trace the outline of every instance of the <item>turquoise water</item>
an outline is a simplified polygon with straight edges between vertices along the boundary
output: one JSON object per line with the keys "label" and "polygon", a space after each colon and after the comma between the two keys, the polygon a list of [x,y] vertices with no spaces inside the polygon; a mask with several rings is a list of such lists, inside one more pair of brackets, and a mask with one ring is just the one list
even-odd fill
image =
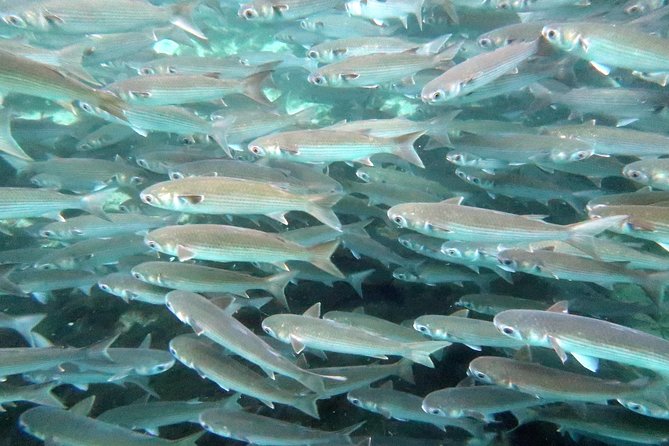
{"label": "turquoise water", "polygon": [[[652,293],[666,284],[666,167],[666,87],[660,84],[667,68],[665,2],[577,1],[493,2],[434,1],[316,2],[259,2],[241,6],[233,2],[125,0],[118,4],[97,0],[78,18],[87,3],[32,0],[18,4],[0,1],[0,89],[4,97],[0,128],[0,220],[1,305],[0,374],[7,374],[0,393],[14,389],[0,414],[0,436],[7,445],[58,444],[133,444],[107,423],[88,421],[113,408],[156,402],[230,402],[240,393],[239,407],[224,407],[329,432],[365,422],[349,436],[334,436],[318,444],[426,445],[477,444],[665,444],[669,439],[664,369],[647,367],[647,355],[666,357],[664,344],[649,352],[639,332],[667,338],[664,298]],[[257,335],[300,368],[388,365],[400,360],[397,344],[433,340],[412,330],[416,317],[457,315],[486,322],[493,334],[510,343],[492,323],[494,314],[524,305],[543,310],[567,300],[569,313],[612,322],[602,338],[583,341],[606,346],[619,329],[634,349],[630,359],[600,353],[598,370],[587,370],[571,353],[564,363],[553,350],[560,339],[579,330],[556,326],[549,348],[489,345],[448,330],[451,344],[410,367],[414,382],[389,373],[372,381],[376,396],[358,405],[344,392],[317,400],[319,420],[244,383],[245,376],[299,400],[312,393],[300,379],[268,379],[263,365],[233,342]],[[543,383],[543,391],[526,390],[535,376],[520,376],[510,387],[536,399],[527,410],[489,399],[458,417],[434,416],[429,423],[420,402],[438,389],[483,387],[467,374],[469,363],[480,355],[512,358],[575,374],[564,383]],[[330,322],[304,331],[306,338],[273,342],[263,324],[271,315],[301,314],[320,301],[322,311],[360,312],[398,325],[394,327]],[[193,351],[170,352],[170,340],[196,331],[200,344],[214,348],[220,361],[243,369],[226,377],[236,383],[218,386],[202,357],[186,365],[176,359]],[[201,424],[195,414],[150,432],[168,440],[203,431],[197,445],[254,443]],[[575,383],[579,376],[634,386],[638,393],[546,396]],[[168,267],[153,264],[154,277],[138,276],[136,266],[158,261],[217,268],[204,287],[194,271],[168,284]],[[176,225],[223,227],[206,241],[217,249],[213,257],[190,239],[169,230]],[[199,292],[216,305],[200,312],[199,295],[181,310],[167,309],[164,295],[173,289]],[[254,333],[214,337],[233,324],[223,312],[232,295],[243,306],[233,317]],[[566,33],[572,23],[580,34],[573,49],[549,42],[551,26]],[[484,82],[480,80],[517,54],[491,59],[496,43],[527,53]],[[313,57],[330,43],[339,55],[366,51],[336,64]],[[463,301],[483,293],[498,306],[489,310],[479,304],[463,315]],[[574,228],[549,235],[531,238],[540,221]],[[59,424],[54,416],[94,395],[90,413],[69,412]],[[442,97],[457,80],[464,91],[444,103],[430,104],[436,90]],[[462,205],[491,212],[466,220],[452,198],[464,197]],[[27,385],[45,382],[53,397],[29,398]],[[530,264],[503,264],[510,248],[521,249]],[[612,215],[609,226],[585,230],[577,224]],[[213,180],[206,186],[182,186],[190,174]],[[16,356],[33,348],[45,349],[23,366]],[[277,288],[266,284],[284,274],[286,307]],[[366,336],[374,337],[361,355],[352,344]],[[302,432],[292,435],[291,444],[315,444]],[[260,6],[274,3],[273,18],[243,17],[268,12]],[[386,408],[390,395],[416,399]],[[636,414],[615,400],[627,398],[639,404]],[[256,444],[285,444],[276,431],[274,439],[254,440]],[[100,7],[126,14],[120,21],[103,14]],[[477,62],[477,66],[450,80],[445,76]],[[41,315],[15,329],[18,316]],[[599,43],[620,44],[612,57]],[[564,162],[563,151],[587,159]],[[425,245],[422,253],[408,247],[411,240]],[[351,339],[350,346],[335,346],[337,339]],[[308,348],[298,360],[299,341]],[[164,361],[165,369],[145,370]],[[63,359],[47,361],[59,350]],[[108,351],[99,344],[115,340]]]}

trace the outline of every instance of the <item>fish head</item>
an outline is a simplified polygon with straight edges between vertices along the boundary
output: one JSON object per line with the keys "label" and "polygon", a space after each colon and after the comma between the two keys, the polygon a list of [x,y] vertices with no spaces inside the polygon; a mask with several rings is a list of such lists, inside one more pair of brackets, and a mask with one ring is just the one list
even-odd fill
{"label": "fish head", "polygon": [[367,183],[368,183],[372,181],[372,176],[369,168],[367,167],[360,167],[356,172],[356,176],[363,181]]}
{"label": "fish head", "polygon": [[520,272],[533,273],[535,274],[543,272],[544,268],[543,262],[535,256],[531,252],[520,249],[507,249],[499,251],[496,255],[498,264],[500,268],[510,272]]}
{"label": "fish head", "polygon": [[347,400],[352,404],[368,411],[379,413],[380,409],[373,396],[373,392],[378,389],[374,389],[367,387],[369,388],[362,388],[351,391],[347,394]]}
{"label": "fish head", "polygon": [[655,175],[651,175],[646,167],[636,162],[624,166],[622,173],[624,177],[641,184],[649,184],[651,181],[651,179],[655,180]]}
{"label": "fish head", "polygon": [[438,334],[433,328],[429,322],[429,321],[422,317],[419,317],[414,321],[413,326],[414,329],[422,334],[426,335],[430,337],[437,337],[442,340],[442,333],[440,329]]}
{"label": "fish head", "polygon": [[559,163],[567,163],[581,161],[588,159],[594,155],[594,149],[591,148],[577,147],[575,148],[555,148],[551,150],[550,154],[550,158],[552,162]]}
{"label": "fish head", "polygon": [[556,47],[564,51],[573,51],[577,46],[581,44],[581,34],[572,26],[564,24],[548,24],[542,30],[542,35],[547,42]]}
{"label": "fish head", "polygon": [[166,209],[180,210],[189,205],[179,198],[182,196],[171,187],[174,183],[170,181],[155,184],[148,187],[141,191],[139,195],[141,200],[145,203],[151,206]]}
{"label": "fish head", "polygon": [[162,350],[138,349],[139,350],[146,350],[140,352],[145,362],[134,367],[134,371],[139,375],[148,376],[159,374],[169,370],[175,363],[175,359],[171,353]]}
{"label": "fish head", "polygon": [[452,258],[460,259],[464,258],[465,254],[461,248],[458,245],[457,247],[455,242],[446,242],[441,245],[441,249],[442,254]]}
{"label": "fish head", "polygon": [[[452,151],[446,155],[446,159],[453,164],[460,166],[474,166],[479,159],[479,158],[466,152]],[[458,176],[462,179],[466,181],[466,173],[462,172]]]}
{"label": "fish head", "polygon": [[449,82],[451,83],[443,84],[438,87],[430,87],[430,84],[426,85],[421,92],[421,100],[425,103],[432,105],[436,105],[444,103],[454,97],[458,96],[462,86],[462,82]]}
{"label": "fish head", "polygon": [[536,313],[546,313],[542,311],[532,310],[506,310],[499,313],[493,318],[493,322],[496,328],[503,334],[519,341],[527,343],[531,345],[546,345],[548,338],[547,333],[535,316]]}
{"label": "fish head", "polygon": [[412,203],[404,203],[402,204],[396,205],[388,209],[387,214],[389,220],[396,224],[398,227],[412,229],[425,223],[419,217]]}
{"label": "fish head", "polygon": [[267,317],[263,320],[261,326],[264,332],[270,336],[283,342],[288,343],[290,342],[291,329],[289,324],[284,315],[278,314]]}
{"label": "fish head", "polygon": [[162,252],[172,255],[176,255],[176,243],[170,240],[169,236],[159,229],[157,230],[148,232],[144,237],[143,241],[149,248],[155,251]]}
{"label": "fish head", "polygon": [[639,400],[635,399],[634,401],[620,398],[618,402],[626,408],[634,412],[647,416],[655,418],[667,419],[669,416],[669,408],[660,404],[658,404],[648,400]]}
{"label": "fish head", "polygon": [[407,282],[416,282],[419,280],[419,276],[413,272],[408,268],[397,268],[393,273],[393,277],[400,280]]}
{"label": "fish head", "polygon": [[405,234],[398,237],[398,241],[401,245],[410,250],[414,251],[418,251],[422,249],[423,245],[411,234]]}
{"label": "fish head", "polygon": [[475,379],[476,381],[487,384],[495,384],[495,383],[486,371],[485,367],[485,363],[480,363],[482,362],[476,360],[476,359],[471,361],[467,371],[467,375]]}
{"label": "fish head", "polygon": [[246,20],[257,21],[265,21],[272,20],[275,16],[275,14],[280,13],[280,9],[275,8],[271,1],[267,0],[254,0],[253,2],[240,5],[238,12],[239,17]]}
{"label": "fish head", "polygon": [[424,399],[421,405],[422,410],[426,413],[437,416],[447,416],[451,417],[450,413],[446,413],[439,405],[438,401],[435,401],[436,398],[432,397],[429,393]]}

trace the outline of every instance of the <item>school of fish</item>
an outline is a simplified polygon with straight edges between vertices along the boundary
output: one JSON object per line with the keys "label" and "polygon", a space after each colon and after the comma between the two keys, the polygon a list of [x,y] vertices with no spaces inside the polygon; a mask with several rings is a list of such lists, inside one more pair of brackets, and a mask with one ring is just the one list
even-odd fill
{"label": "school of fish", "polygon": [[245,0],[0,0],[0,433],[6,445],[95,446],[172,445],[501,445],[562,444],[669,445],[669,3],[659,0]]}

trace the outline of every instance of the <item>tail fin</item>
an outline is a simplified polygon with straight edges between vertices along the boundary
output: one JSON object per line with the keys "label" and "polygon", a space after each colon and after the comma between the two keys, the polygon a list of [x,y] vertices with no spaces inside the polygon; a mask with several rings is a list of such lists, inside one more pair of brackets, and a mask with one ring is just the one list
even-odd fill
{"label": "tail fin", "polygon": [[404,356],[412,361],[426,366],[430,368],[434,368],[434,364],[429,355],[452,344],[446,341],[424,341],[422,342],[406,343],[407,352]]}
{"label": "tail fin", "polygon": [[311,106],[297,112],[291,115],[296,125],[302,126],[308,126],[312,124],[312,120],[316,118],[318,113],[318,106]]}
{"label": "tail fin", "polygon": [[328,242],[312,247],[308,249],[310,256],[308,261],[318,268],[336,277],[344,279],[345,275],[331,262],[330,258],[336,250],[339,244],[339,240],[333,240],[335,241]]}
{"label": "tail fin", "polygon": [[308,395],[297,398],[291,405],[297,409],[308,415],[317,419],[321,419],[318,412],[317,401],[320,397],[320,395],[315,395]]}
{"label": "tail fin", "polygon": [[80,201],[80,205],[81,209],[89,213],[107,221],[111,221],[103,209],[106,202],[111,199],[113,195],[117,192],[118,188],[109,188],[83,196]]}
{"label": "tail fin", "polygon": [[347,275],[345,280],[356,292],[360,297],[360,298],[364,298],[362,290],[362,284],[369,276],[375,272],[375,269],[369,269]]}
{"label": "tail fin", "polygon": [[414,148],[415,141],[423,135],[426,131],[420,131],[399,136],[391,139],[396,143],[396,147],[393,149],[392,153],[400,158],[405,160],[419,167],[424,168],[424,165]]}
{"label": "tail fin", "polygon": [[573,224],[568,226],[568,230],[574,234],[594,236],[616,225],[621,223],[629,217],[625,215],[616,215],[594,220],[589,220]]}
{"label": "tail fin", "polygon": [[18,332],[31,346],[34,346],[35,340],[33,336],[32,330],[46,317],[46,314],[42,313],[40,314],[33,314],[17,316],[13,318],[13,323],[12,323],[14,330]]}
{"label": "tail fin", "polygon": [[268,78],[272,71],[261,71],[243,79],[242,84],[242,94],[263,105],[271,105],[271,103],[262,91],[262,83]]}
{"label": "tail fin", "polygon": [[413,12],[415,16],[418,23],[419,28],[422,32],[423,26],[423,18],[422,11],[424,4],[425,0],[414,0],[413,4],[415,8]]}
{"label": "tail fin", "polygon": [[663,299],[666,287],[669,286],[669,272],[665,271],[646,274],[646,279],[642,282],[640,284],[644,290],[653,300],[657,307],[661,310],[664,304]]}
{"label": "tail fin", "polygon": [[338,218],[331,208],[342,198],[342,195],[341,195],[327,193],[310,196],[305,211],[323,223],[337,230],[341,231],[341,224]]}
{"label": "tail fin", "polygon": [[213,140],[218,144],[228,157],[233,158],[231,153],[227,141],[227,131],[230,126],[234,123],[236,117],[230,116],[226,116],[225,118],[216,120],[212,122],[211,130],[212,134],[210,135]]}
{"label": "tail fin", "polygon": [[266,281],[265,289],[275,297],[281,304],[284,308],[289,309],[285,293],[285,287],[296,277],[297,273],[296,271],[285,272],[276,274],[267,278]]}
{"label": "tail fin", "polygon": [[89,74],[82,66],[82,59],[85,51],[89,49],[90,45],[88,44],[72,44],[57,51],[58,57],[58,66],[68,73],[72,75],[80,80],[97,87],[101,86],[102,84]]}
{"label": "tail fin", "polygon": [[171,443],[175,446],[197,446],[197,440],[203,436],[205,434],[202,432],[197,432],[195,433],[180,439],[176,440],[172,440]]}
{"label": "tail fin", "polygon": [[63,409],[66,407],[62,402],[51,393],[51,390],[60,384],[57,382],[47,382],[49,383],[26,386],[22,388],[21,396],[26,400],[32,402],[42,405],[57,407]]}
{"label": "tail fin", "polygon": [[396,363],[397,369],[396,376],[407,382],[411,384],[415,384],[415,381],[413,371],[413,363],[410,359],[403,358]]}
{"label": "tail fin", "polygon": [[[7,109],[0,111],[0,151],[6,154],[24,161],[28,161],[29,162],[34,161],[18,144],[13,137],[11,131],[11,113]],[[9,162],[17,171],[20,170],[13,165],[10,160]]]}
{"label": "tail fin", "polygon": [[170,22],[177,27],[190,34],[202,40],[208,40],[200,28],[192,22],[191,16],[194,8],[199,2],[188,2],[180,4],[175,4],[172,9],[172,16]]}
{"label": "tail fin", "polygon": [[445,34],[425,43],[418,47],[415,53],[427,56],[433,54],[438,54],[444,47],[453,34]]}

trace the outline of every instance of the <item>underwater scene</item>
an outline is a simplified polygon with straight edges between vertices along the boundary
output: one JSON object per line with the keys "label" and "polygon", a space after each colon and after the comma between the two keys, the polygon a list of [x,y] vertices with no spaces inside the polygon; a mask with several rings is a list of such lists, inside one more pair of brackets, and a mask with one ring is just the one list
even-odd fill
{"label": "underwater scene", "polygon": [[57,0],[0,0],[0,446],[82,446],[351,445],[356,446],[669,445],[669,2],[661,0]]}

